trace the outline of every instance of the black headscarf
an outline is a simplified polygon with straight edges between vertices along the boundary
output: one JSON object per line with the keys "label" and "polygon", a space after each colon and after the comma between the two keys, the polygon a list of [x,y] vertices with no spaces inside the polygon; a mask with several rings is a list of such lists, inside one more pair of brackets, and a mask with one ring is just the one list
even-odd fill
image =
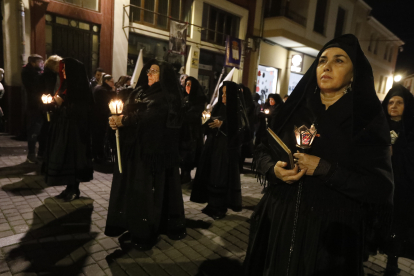
{"label": "black headscarf", "polygon": [[404,109],[402,119],[402,125],[404,129],[403,134],[404,132],[406,136],[411,137],[414,131],[414,98],[412,93],[402,85],[399,84],[390,89],[383,102],[382,105],[388,121],[391,121],[390,116],[388,113],[388,104],[391,98],[395,96],[400,96],[404,101]]}
{"label": "black headscarf", "polygon": [[191,89],[189,95],[189,100],[192,104],[196,104],[202,102],[206,102],[206,98],[201,86],[198,80],[193,77],[190,76],[185,79],[185,83],[186,85],[187,81],[191,81]]}
{"label": "black headscarf", "polygon": [[[65,58],[60,61],[60,68],[59,72],[61,77],[61,81],[60,92],[65,92],[66,98],[65,100],[68,104],[73,103],[86,103],[92,105],[93,103],[93,97],[89,87],[89,82],[84,64],[77,60],[72,58]],[[65,69],[66,79],[63,79],[62,70],[64,64]]]}
{"label": "black headscarf", "polygon": [[144,65],[142,69],[139,77],[137,83],[137,89],[145,91],[149,89],[147,71],[153,65],[158,65],[160,68],[160,73],[159,82],[163,91],[168,93],[168,103],[169,109],[167,123],[167,127],[172,128],[180,128],[182,124],[183,120],[183,116],[181,110],[183,100],[182,96],[180,92],[180,86],[179,82],[176,77],[175,72],[171,64],[163,61],[157,61],[156,59],[152,59]]}
{"label": "black headscarf", "polygon": [[284,103],[282,99],[279,94],[275,94],[273,93],[268,95],[268,99],[273,98],[275,101],[275,106],[277,106],[281,104],[285,104]]}
{"label": "black headscarf", "polygon": [[299,82],[284,105],[283,110],[279,113],[282,120],[274,120],[272,127],[278,134],[289,119],[303,103],[307,104],[312,95],[317,89],[316,71],[320,57],[326,49],[336,47],[343,49],[349,56],[353,64],[353,80],[351,88],[348,92],[352,99],[352,133],[351,135],[353,144],[366,144],[389,145],[390,141],[388,126],[384,125],[385,116],[375,90],[372,69],[360,46],[358,39],[353,34],[346,34],[329,41],[320,51],[312,64],[306,73]]}

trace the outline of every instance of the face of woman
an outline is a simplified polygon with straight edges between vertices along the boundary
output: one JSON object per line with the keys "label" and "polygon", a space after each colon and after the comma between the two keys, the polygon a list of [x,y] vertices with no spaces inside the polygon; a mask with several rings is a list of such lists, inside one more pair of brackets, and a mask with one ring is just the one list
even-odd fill
{"label": "face of woman", "polygon": [[271,106],[275,105],[276,102],[275,101],[273,98],[269,98],[269,103]]}
{"label": "face of woman", "polygon": [[115,85],[113,78],[109,79],[111,80],[106,80],[105,83],[108,84],[112,89]]}
{"label": "face of woman", "polygon": [[62,71],[63,75],[63,78],[66,79],[65,66],[64,64]]}
{"label": "face of woman", "polygon": [[190,94],[191,88],[191,82],[189,79],[186,84],[186,88],[185,86],[186,90],[186,91],[189,95]]}
{"label": "face of woman", "polygon": [[390,115],[391,119],[398,121],[401,120],[404,110],[404,101],[402,97],[398,96],[395,96],[391,98],[388,103],[388,114]]}
{"label": "face of woman", "polygon": [[317,83],[322,92],[326,93],[339,92],[343,92],[352,81],[353,75],[353,65],[351,60],[345,51],[340,48],[327,48],[322,54],[319,60],[316,72],[317,78]]}
{"label": "face of woman", "polygon": [[159,66],[154,64],[154,65],[151,66],[147,73],[148,79],[148,85],[151,86],[155,83],[159,81],[159,70],[160,70]]}
{"label": "face of woman", "polygon": [[226,86],[223,86],[222,91],[222,103],[226,105]]}

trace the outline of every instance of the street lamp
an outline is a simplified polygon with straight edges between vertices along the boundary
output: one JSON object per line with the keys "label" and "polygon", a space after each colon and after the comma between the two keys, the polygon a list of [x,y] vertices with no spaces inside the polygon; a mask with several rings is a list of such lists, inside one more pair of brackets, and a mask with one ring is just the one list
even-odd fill
{"label": "street lamp", "polygon": [[402,77],[401,75],[397,75],[394,77],[394,81],[397,82],[401,81]]}

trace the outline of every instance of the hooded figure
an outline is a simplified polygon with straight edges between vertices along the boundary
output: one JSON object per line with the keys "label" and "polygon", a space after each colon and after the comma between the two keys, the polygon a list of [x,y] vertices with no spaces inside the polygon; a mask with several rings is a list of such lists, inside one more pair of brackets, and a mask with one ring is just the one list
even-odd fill
{"label": "hooded figure", "polygon": [[263,139],[266,135],[266,130],[269,125],[271,125],[272,118],[275,117],[277,111],[282,107],[284,103],[282,99],[279,94],[269,94],[268,97],[268,101],[264,104],[263,108],[263,112],[259,113],[258,118],[259,116],[259,122],[260,124],[257,131],[256,136],[255,145],[259,145],[262,141]]}
{"label": "hooded figure", "polygon": [[[184,238],[186,234],[184,210],[179,174],[179,133],[182,122],[181,106],[182,100],[179,88],[179,84],[172,67],[169,63],[150,60],[143,68],[137,83],[137,87],[129,96],[121,116],[111,116],[110,123],[115,121],[120,133],[120,145],[123,171],[120,175],[116,165],[112,183],[105,234],[114,237],[127,232],[118,239],[122,245],[130,244],[140,250],[150,250],[155,244],[160,234],[167,234],[169,238],[176,240]],[[115,123],[110,126],[114,128]]]}
{"label": "hooded figure", "polygon": [[183,184],[191,181],[191,177],[190,173],[197,165],[198,161],[203,145],[203,137],[201,119],[207,100],[197,79],[188,76],[185,81],[185,90],[183,95],[184,101],[184,120],[180,135],[180,150],[181,162],[180,166],[181,170],[181,183]]}
{"label": "hooded figure", "polygon": [[[313,275],[360,276],[365,275],[363,269],[365,232],[371,224],[365,212],[375,210],[377,217],[390,218],[393,186],[390,153],[390,136],[384,113],[375,91],[372,70],[355,36],[349,34],[338,37],[327,43],[319,53],[314,62],[298,84],[284,106],[272,121],[271,128],[291,150],[297,160],[295,168],[291,170],[284,169],[286,163],[279,161],[271,152],[265,140],[257,149],[255,153],[257,171],[266,177],[269,187],[251,217],[250,235],[248,248],[244,266],[247,275]],[[314,140],[308,153],[295,153],[297,150],[294,129],[303,125],[309,128],[314,124],[318,135]]]}
{"label": "hooded figure", "polygon": [[393,224],[391,237],[388,248],[385,250],[388,256],[386,272],[390,275],[398,275],[398,257],[409,257],[413,252],[404,251],[409,248],[407,242],[414,228],[414,221],[410,217],[414,212],[414,204],[413,200],[414,196],[414,163],[413,159],[414,151],[414,98],[410,91],[401,85],[395,85],[388,93],[383,102],[384,111],[387,116],[392,138],[392,163],[394,174],[394,184],[395,182],[394,197]]}
{"label": "hooded figure", "polygon": [[214,107],[211,116],[212,123],[207,123],[209,128],[206,131],[207,139],[203,151],[201,155],[194,182],[190,200],[199,203],[209,203],[202,212],[216,219],[224,218],[228,207],[237,212],[242,210],[240,174],[239,167],[240,150],[245,130],[249,126],[242,101],[243,95],[238,85],[232,82],[226,81],[220,89],[218,101]]}
{"label": "hooded figure", "polygon": [[249,128],[245,132],[245,136],[241,150],[240,167],[241,172],[243,169],[244,160],[247,158],[251,158],[253,153],[254,126],[255,110],[255,105],[251,91],[249,88],[240,83],[239,85],[242,91],[243,95],[243,101],[245,108],[245,112],[249,122]]}
{"label": "hooded figure", "polygon": [[47,145],[44,167],[46,175],[46,183],[51,186],[56,185],[67,185],[66,189],[56,197],[70,201],[79,198],[79,182],[88,182],[93,179],[93,172],[91,151],[90,136],[91,123],[90,121],[93,102],[92,94],[89,88],[88,79],[84,65],[80,62],[71,58],[66,58],[60,61],[60,66],[59,70],[60,78],[60,87],[54,96],[54,100],[56,107],[52,113]]}

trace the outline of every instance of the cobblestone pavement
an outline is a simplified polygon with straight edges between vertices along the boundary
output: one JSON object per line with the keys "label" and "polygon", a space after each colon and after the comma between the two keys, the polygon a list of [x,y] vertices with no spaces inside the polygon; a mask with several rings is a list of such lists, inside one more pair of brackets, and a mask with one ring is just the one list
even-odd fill
{"label": "cobblestone pavement", "polygon": [[[133,250],[127,252],[121,251],[117,239],[107,237],[103,234],[106,219],[112,174],[102,168],[96,168],[93,181],[89,183],[81,183],[81,198],[70,203],[54,199],[54,196],[60,193],[63,187],[47,187],[44,182],[44,177],[39,174],[40,166],[26,163],[26,143],[14,140],[8,135],[0,133],[0,276],[21,275],[114,275],[118,276],[129,275],[179,276],[184,275],[242,275],[241,264],[244,259],[248,241],[249,227],[248,219],[261,197],[261,188],[252,174],[242,174],[243,211],[237,213],[230,211],[224,219],[215,221],[200,212],[205,205],[189,202],[190,191],[187,187],[183,187],[188,236],[184,240],[174,241],[164,235],[151,251],[141,252]],[[386,261],[386,256],[377,255],[364,264],[367,275],[382,275]],[[407,259],[401,259],[399,264],[402,271],[401,275],[414,275],[414,262]]]}

